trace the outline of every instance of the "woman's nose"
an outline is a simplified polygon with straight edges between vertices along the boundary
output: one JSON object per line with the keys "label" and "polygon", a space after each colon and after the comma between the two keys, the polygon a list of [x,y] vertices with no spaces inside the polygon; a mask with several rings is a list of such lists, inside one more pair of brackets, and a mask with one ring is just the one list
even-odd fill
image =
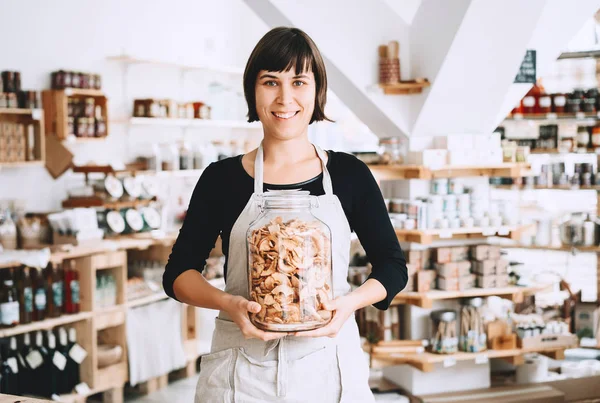
{"label": "woman's nose", "polygon": [[293,99],[292,93],[292,89],[287,85],[282,85],[279,87],[278,102],[283,105],[286,105],[291,103]]}

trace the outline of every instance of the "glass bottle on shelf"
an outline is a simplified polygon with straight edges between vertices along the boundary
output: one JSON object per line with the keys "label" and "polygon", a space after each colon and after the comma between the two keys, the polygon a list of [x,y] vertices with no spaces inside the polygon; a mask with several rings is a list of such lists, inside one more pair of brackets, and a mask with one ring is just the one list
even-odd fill
{"label": "glass bottle on shelf", "polygon": [[19,325],[20,308],[18,298],[17,290],[13,280],[13,270],[9,269],[4,274],[2,285],[0,288],[0,327],[11,327]]}
{"label": "glass bottle on shelf", "polygon": [[65,289],[65,313],[71,314],[80,312],[80,298],[79,275],[78,271],[76,268],[76,264],[74,260],[69,260],[66,266],[64,275],[65,277],[64,287]]}
{"label": "glass bottle on shelf", "polygon": [[34,308],[33,303],[33,288],[32,279],[30,273],[30,268],[26,266],[22,266],[20,270],[18,284],[20,311],[20,324],[26,324],[31,322],[33,318],[33,312]]}
{"label": "glass bottle on shelf", "polygon": [[179,153],[176,145],[172,143],[163,143],[161,146],[160,156],[161,154],[161,171],[174,171],[179,170]]}
{"label": "glass bottle on shelf", "polygon": [[40,321],[45,319],[48,308],[47,307],[47,284],[45,280],[43,270],[36,268],[32,268],[30,273],[32,278],[33,290],[33,321]]}
{"label": "glass bottle on shelf", "polygon": [[185,142],[181,142],[179,150],[179,169],[183,170],[187,170],[194,169],[194,154],[191,149],[189,143]]}

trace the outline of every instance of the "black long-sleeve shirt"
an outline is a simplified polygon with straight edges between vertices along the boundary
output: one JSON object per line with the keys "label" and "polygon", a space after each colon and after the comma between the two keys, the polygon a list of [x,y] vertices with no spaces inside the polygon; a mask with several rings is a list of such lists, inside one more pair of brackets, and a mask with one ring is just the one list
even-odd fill
{"label": "black long-sleeve shirt", "polygon": [[[189,269],[203,270],[207,258],[219,235],[221,235],[223,252],[226,257],[225,270],[225,281],[227,277],[227,259],[231,229],[247,203],[254,190],[254,179],[244,170],[240,155],[210,164],[202,174],[193,192],[186,216],[169,258],[163,277],[163,285],[166,293],[174,299],[173,284],[178,275]],[[372,265],[372,272],[369,277],[378,280],[387,290],[387,298],[373,305],[380,310],[387,309],[394,296],[406,286],[407,278],[406,262],[391,222],[379,187],[368,167],[354,156],[340,152],[328,151],[328,159],[327,166],[331,176],[334,194],[338,196],[351,228],[357,235]],[[310,191],[310,195],[324,195],[322,174],[305,182],[288,185],[264,184],[264,190],[299,189]]]}

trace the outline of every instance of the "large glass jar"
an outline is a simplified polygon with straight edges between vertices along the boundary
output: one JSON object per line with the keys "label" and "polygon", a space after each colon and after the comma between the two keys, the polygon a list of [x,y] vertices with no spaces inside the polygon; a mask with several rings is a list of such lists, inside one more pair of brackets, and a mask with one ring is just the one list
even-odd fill
{"label": "large glass jar", "polygon": [[458,351],[458,343],[456,319],[457,319],[456,311],[452,310],[439,310],[435,311],[432,311],[430,315],[432,322],[432,327],[431,340],[430,344],[432,352],[442,354],[452,354]]}
{"label": "large glass jar", "polygon": [[459,346],[461,351],[468,352],[478,352],[486,350],[487,344],[486,337],[481,310],[481,306],[483,305],[483,299],[478,297],[465,300],[461,309],[460,334]]}
{"label": "large glass jar", "polygon": [[406,147],[404,141],[399,137],[393,137],[389,138],[384,138],[380,139],[379,143],[379,147],[380,163],[385,164],[401,164],[404,162],[404,158],[406,154]]}
{"label": "large glass jar", "polygon": [[310,210],[315,199],[305,191],[278,191],[264,193],[261,207],[262,213],[249,227],[247,234],[249,289],[250,300],[258,302],[262,308],[259,313],[251,314],[251,320],[258,328],[269,331],[301,331],[319,328],[330,322],[333,313],[324,309],[323,303],[333,298],[331,251],[331,233],[327,225],[315,217]]}

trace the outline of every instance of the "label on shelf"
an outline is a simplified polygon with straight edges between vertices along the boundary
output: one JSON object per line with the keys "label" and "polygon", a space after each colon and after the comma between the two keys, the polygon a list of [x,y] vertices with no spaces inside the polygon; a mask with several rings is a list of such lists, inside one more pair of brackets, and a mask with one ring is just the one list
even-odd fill
{"label": "label on shelf", "polygon": [[79,344],[75,343],[71,348],[69,351],[69,355],[77,364],[81,364],[87,356],[87,354],[86,350],[82,348]]}
{"label": "label on shelf", "polygon": [[451,230],[441,230],[439,234],[439,238],[445,239],[452,238],[453,234]]}
{"label": "label on shelf", "polygon": [[488,363],[489,359],[487,354],[477,354],[475,357],[475,363],[478,364],[484,364]]}
{"label": "label on shelf", "polygon": [[482,235],[485,236],[494,236],[496,233],[496,229],[492,228],[486,228],[482,230]]}
{"label": "label on shelf", "polygon": [[456,365],[456,359],[452,357],[448,357],[444,359],[443,363],[443,367],[446,368],[451,367],[455,365]]}
{"label": "label on shelf", "polygon": [[584,119],[585,117],[585,113],[583,112],[578,112],[575,115],[577,120],[578,119]]}
{"label": "label on shelf", "polygon": [[31,369],[35,369],[39,367],[43,362],[43,358],[41,354],[38,350],[33,350],[26,356],[26,360],[29,365]]}
{"label": "label on shelf", "polygon": [[61,353],[57,351],[55,351],[52,360],[55,366],[61,371],[65,369],[67,361],[67,358]]}
{"label": "label on shelf", "polygon": [[558,117],[559,116],[555,113],[548,113],[546,116],[547,119],[550,120],[556,120]]}
{"label": "label on shelf", "polygon": [[33,109],[32,112],[32,119],[36,120],[40,120],[42,116],[42,110],[40,109]]}
{"label": "label on shelf", "polygon": [[501,236],[508,236],[510,232],[510,230],[508,226],[502,226],[498,228],[498,235]]}
{"label": "label on shelf", "polygon": [[82,395],[89,395],[91,391],[87,383],[83,382],[75,386],[75,388],[74,388],[77,394]]}
{"label": "label on shelf", "polygon": [[6,362],[10,368],[12,373],[14,374],[18,374],[18,363],[16,358],[14,357],[10,357],[12,358],[8,358]]}

